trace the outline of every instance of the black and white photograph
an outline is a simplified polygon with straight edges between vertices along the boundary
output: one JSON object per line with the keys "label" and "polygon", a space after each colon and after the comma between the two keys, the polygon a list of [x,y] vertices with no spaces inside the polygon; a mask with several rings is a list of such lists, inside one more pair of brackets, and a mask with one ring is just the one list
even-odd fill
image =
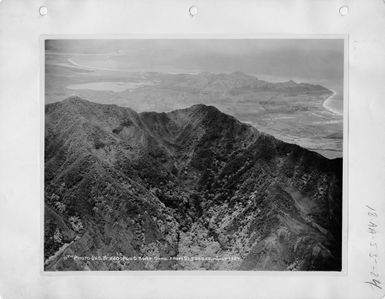
{"label": "black and white photograph", "polygon": [[321,38],[130,38],[108,39],[49,38],[44,41],[44,188],[42,204],[44,271],[313,271],[342,271],[343,211],[344,104],[346,93],[344,89],[345,38]]}

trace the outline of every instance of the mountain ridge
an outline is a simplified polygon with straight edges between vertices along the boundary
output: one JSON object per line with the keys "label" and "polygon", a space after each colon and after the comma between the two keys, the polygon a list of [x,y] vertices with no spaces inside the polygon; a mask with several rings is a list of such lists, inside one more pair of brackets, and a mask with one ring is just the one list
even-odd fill
{"label": "mountain ridge", "polygon": [[[306,92],[312,92],[332,94],[333,92],[325,87],[318,84],[311,84],[302,82],[298,83],[292,80],[276,82],[270,82],[262,80],[255,76],[237,71],[239,72],[225,73],[214,73],[206,72],[195,74],[178,74],[152,73],[148,73],[148,76],[156,78],[166,76],[166,79],[163,78],[165,86],[170,86],[179,87],[187,90],[196,89],[202,92],[222,92],[227,89],[231,93],[241,90],[254,90],[258,89],[263,91],[283,91],[295,94]],[[173,82],[172,78],[179,80]]]}
{"label": "mountain ridge", "polygon": [[[198,269],[289,270],[340,269],[340,252],[342,159],[329,160],[318,154],[278,140],[221,112],[213,106],[198,105],[165,113],[145,112],[137,113],[131,109],[112,105],[97,104],[77,97],[72,97],[61,102],[46,105],[45,164],[45,205],[55,213],[46,214],[45,255],[47,261],[64,244],[71,244],[44,267],[48,270],[101,270]],[[165,262],[107,263],[100,262],[90,263],[63,259],[64,253],[82,253],[105,254],[116,251],[128,256],[149,255],[169,258]],[[242,263],[220,262],[194,263],[171,261],[171,257],[184,256],[226,256],[230,254],[242,256]],[[63,229],[62,222],[70,229]]]}

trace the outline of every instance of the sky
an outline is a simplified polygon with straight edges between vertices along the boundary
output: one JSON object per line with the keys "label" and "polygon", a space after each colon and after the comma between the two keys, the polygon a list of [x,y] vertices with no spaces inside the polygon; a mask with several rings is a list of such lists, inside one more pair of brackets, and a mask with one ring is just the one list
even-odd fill
{"label": "sky", "polygon": [[333,88],[341,87],[343,81],[344,43],[342,39],[130,39],[108,40],[46,40],[46,54],[70,54],[75,61],[80,64],[95,67],[145,72],[190,73],[208,72],[223,73],[238,71],[258,76],[262,79],[266,78],[289,79],[319,83],[325,82]]}

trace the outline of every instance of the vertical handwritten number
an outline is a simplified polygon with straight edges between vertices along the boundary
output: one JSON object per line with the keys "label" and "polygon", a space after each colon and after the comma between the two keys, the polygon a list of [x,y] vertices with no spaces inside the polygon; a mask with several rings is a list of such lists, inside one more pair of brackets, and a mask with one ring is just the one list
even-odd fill
{"label": "vertical handwritten number", "polygon": [[378,248],[376,240],[376,237],[378,226],[375,222],[371,221],[370,220],[374,220],[374,217],[378,217],[378,215],[375,209],[368,205],[365,206],[370,210],[366,213],[370,217],[369,219],[367,227],[369,234],[371,234],[370,241],[369,245],[374,249],[373,247],[376,247],[375,248],[374,252],[370,251],[369,252],[369,256],[371,260],[372,272],[371,270],[370,275],[375,277],[368,281],[367,281],[363,283],[369,284],[372,288],[373,289],[378,289],[382,290],[382,289],[379,272],[378,274],[376,270],[377,268]]}
{"label": "vertical handwritten number", "polygon": [[369,233],[374,234],[376,234],[376,230],[369,226],[368,225],[368,229]]}
{"label": "vertical handwritten number", "polygon": [[366,281],[365,283],[369,284],[373,288],[375,287],[379,289],[382,289],[381,285],[380,287],[381,282],[376,279],[372,279],[371,281]]}
{"label": "vertical handwritten number", "polygon": [[366,207],[373,211],[375,211],[375,209],[374,209],[368,205],[366,205]]}
{"label": "vertical handwritten number", "polygon": [[379,277],[379,274],[374,272],[370,272],[371,275],[375,277]]}

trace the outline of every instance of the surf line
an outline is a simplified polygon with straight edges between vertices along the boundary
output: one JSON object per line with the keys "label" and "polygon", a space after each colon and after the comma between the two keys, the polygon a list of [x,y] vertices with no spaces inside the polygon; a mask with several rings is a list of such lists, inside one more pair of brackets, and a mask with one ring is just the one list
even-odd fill
{"label": "surf line", "polygon": [[337,110],[332,108],[328,103],[333,100],[333,99],[337,94],[338,93],[333,90],[330,90],[334,93],[326,99],[323,103],[323,107],[327,110],[332,113],[340,116],[341,115],[343,114],[341,112]]}
{"label": "surf line", "polygon": [[121,72],[128,72],[130,71],[124,70],[115,69],[101,68],[93,67],[80,64],[74,61],[70,58],[68,58],[67,61],[71,64],[77,67],[82,68],[88,70],[99,70],[104,71]]}

